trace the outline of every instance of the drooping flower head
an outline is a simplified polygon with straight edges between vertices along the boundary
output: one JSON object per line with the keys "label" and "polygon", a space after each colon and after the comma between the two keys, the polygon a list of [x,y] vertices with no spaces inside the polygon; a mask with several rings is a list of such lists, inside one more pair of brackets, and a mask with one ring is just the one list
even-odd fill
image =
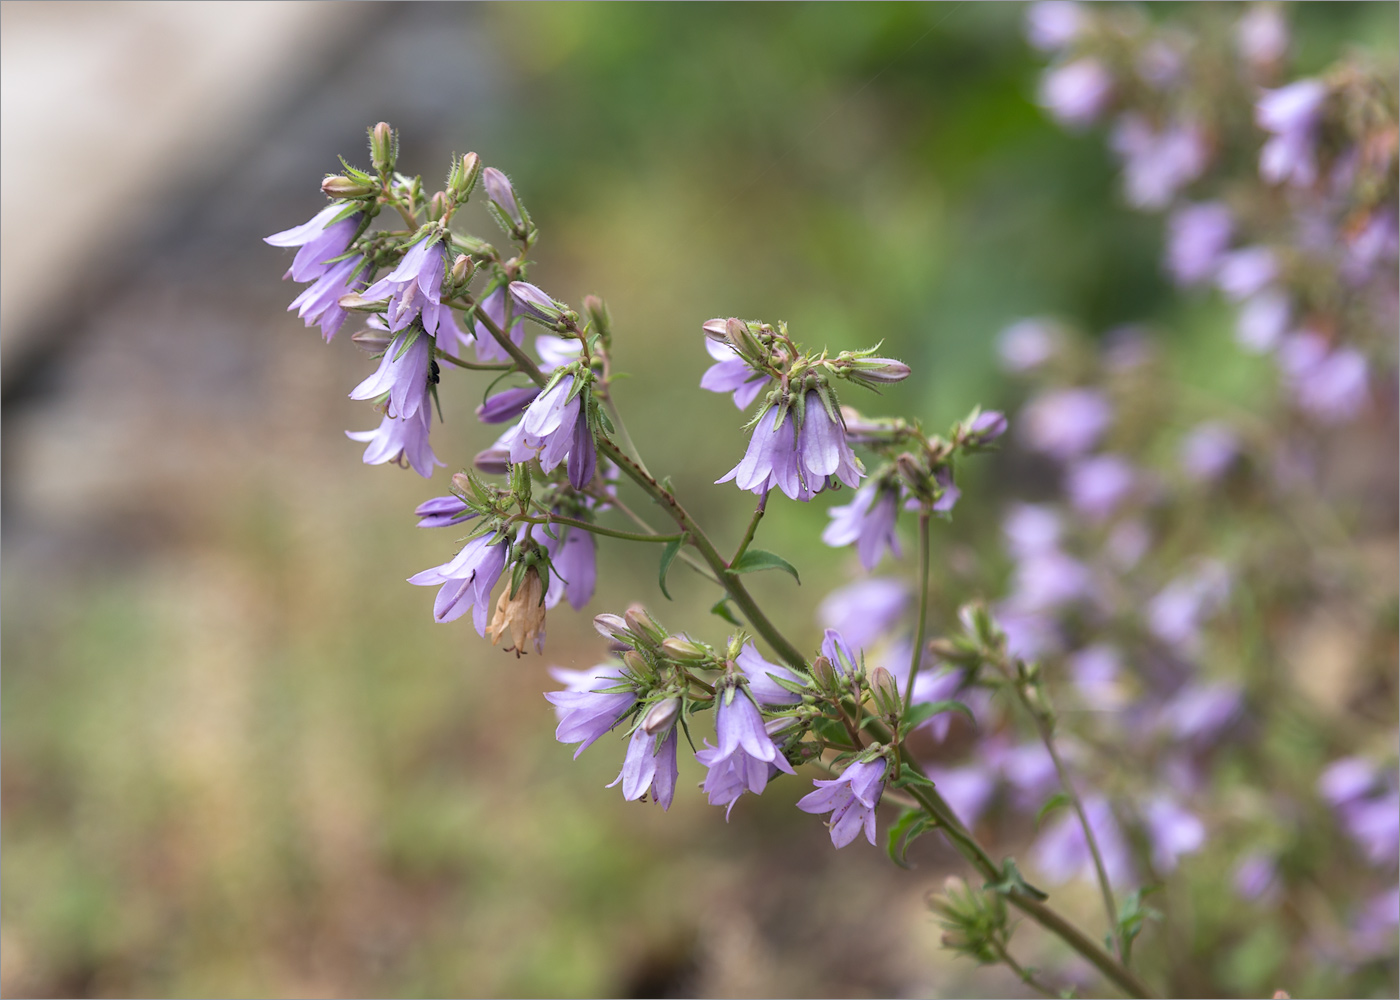
{"label": "drooping flower head", "polygon": [[681,706],[679,699],[673,698],[654,704],[632,734],[622,769],[609,788],[621,783],[626,801],[637,801],[650,791],[654,800],[666,811],[672,802],[678,776],[676,719]]}
{"label": "drooping flower head", "polygon": [[545,640],[546,607],[544,586],[538,570],[530,564],[519,579],[518,586],[504,588],[498,598],[495,611],[486,630],[495,646],[505,634],[509,634],[512,643],[505,650],[515,652],[517,657],[533,646],[537,653],[542,653]]}
{"label": "drooping flower head", "polygon": [[412,327],[396,336],[385,351],[377,370],[353,389],[349,397],[358,400],[371,400],[386,397],[386,414],[409,419],[432,405],[429,400],[433,364],[429,339],[416,327]]}
{"label": "drooping flower head", "polygon": [[843,421],[838,411],[829,410],[824,394],[815,390],[809,390],[796,400],[796,405],[773,401],[758,417],[744,458],[717,483],[735,480],[739,488],[762,495],[777,486],[791,499],[808,501],[835,479],[853,488],[858,485],[863,472],[848,443]]}
{"label": "drooping flower head", "polygon": [[835,779],[813,781],[817,789],[804,797],[796,804],[802,811],[814,814],[831,813],[828,824],[833,845],[838,849],[850,844],[862,830],[870,844],[875,845],[876,820],[875,811],[883,792],[884,779],[888,764],[882,757],[874,760],[853,762]]}
{"label": "drooping flower head", "polygon": [[767,661],[757,650],[752,642],[743,645],[734,662],[744,674],[750,695],[761,705],[774,706],[792,705],[801,702],[801,696],[776,681],[777,677],[791,684],[802,685],[802,680],[790,669]]}
{"label": "drooping flower head", "polygon": [[1256,104],[1255,115],[1257,124],[1272,135],[1260,152],[1260,175],[1270,183],[1286,182],[1299,187],[1310,187],[1317,178],[1316,152],[1317,132],[1328,89],[1323,82],[1313,79],[1305,79],[1264,94]]}
{"label": "drooping flower head", "polygon": [[554,705],[559,722],[555,738],[562,743],[580,743],[574,754],[575,759],[588,747],[623,719],[635,703],[636,695],[627,685],[624,671],[618,663],[600,665],[586,671],[571,671],[551,667],[551,674],[566,686],[566,690],[546,693],[545,697]]}
{"label": "drooping flower head", "polygon": [[435,455],[429,443],[431,407],[421,406],[413,417],[401,418],[386,415],[377,429],[360,432],[347,431],[346,436],[353,440],[369,443],[362,460],[366,464],[406,464],[424,478],[430,478],[435,466],[446,466]]}
{"label": "drooping flower head", "polygon": [[545,602],[546,608],[553,608],[564,598],[575,609],[580,609],[592,598],[596,584],[596,544],[591,532],[566,526],[556,529],[560,531],[559,538],[547,537],[543,540],[553,567]]}
{"label": "drooping flower head", "polygon": [[565,373],[529,405],[519,426],[519,432],[510,445],[510,461],[516,463],[538,458],[544,472],[551,471],[567,459],[569,480],[575,489],[582,489],[593,477],[596,467],[596,449],[586,411],[583,392],[574,392],[576,376]]}
{"label": "drooping flower head", "polygon": [[757,707],[744,690],[732,684],[717,693],[716,726],[718,746],[712,746],[706,741],[704,749],[696,753],[696,758],[708,771],[703,787],[711,805],[726,805],[726,819],[734,804],[746,790],[760,795],[776,770],[793,775],[793,769],[772,739]]}
{"label": "drooping flower head", "polygon": [[363,217],[362,213],[356,212],[338,221],[332,221],[346,209],[345,203],[336,203],[326,207],[306,223],[264,238],[264,242],[276,247],[299,247],[287,276],[298,282],[314,281],[327,274],[335,265],[329,262],[347,252],[355,235],[359,230]]}
{"label": "drooping flower head", "polygon": [[702,376],[700,387],[709,391],[720,393],[732,393],[735,406],[745,410],[771,382],[771,378],[764,373],[754,370],[725,338],[725,331],[728,320],[722,319],[713,319],[704,324],[706,349],[715,362]]}
{"label": "drooping flower head", "polygon": [[447,242],[436,235],[428,235],[414,244],[391,272],[364,291],[363,296],[368,301],[388,300],[385,315],[389,329],[394,332],[405,330],[418,318],[427,333],[444,341],[466,338],[457,325],[450,308],[441,301],[442,287],[448,265]]}
{"label": "drooping flower head", "polygon": [[454,558],[443,564],[418,573],[408,579],[409,583],[420,586],[440,586],[434,605],[434,618],[439,624],[456,620],[469,610],[473,610],[473,621],[479,635],[485,636],[490,595],[505,566],[509,547],[504,536],[485,534],[469,540]]}
{"label": "drooping flower head", "polygon": [[287,309],[296,311],[307,327],[319,324],[325,341],[331,341],[349,314],[340,304],[341,298],[362,288],[364,284],[362,273],[365,264],[363,256],[356,255],[330,266],[326,271],[296,297]]}

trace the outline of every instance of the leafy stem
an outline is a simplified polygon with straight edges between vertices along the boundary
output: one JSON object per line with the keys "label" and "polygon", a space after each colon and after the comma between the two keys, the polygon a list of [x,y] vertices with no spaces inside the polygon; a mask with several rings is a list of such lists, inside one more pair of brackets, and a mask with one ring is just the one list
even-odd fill
{"label": "leafy stem", "polygon": [[912,704],[913,692],[917,670],[921,662],[926,635],[930,565],[930,513],[925,505],[920,511],[919,530],[919,566],[920,586],[919,609],[917,626],[904,698],[904,705],[906,712]]}

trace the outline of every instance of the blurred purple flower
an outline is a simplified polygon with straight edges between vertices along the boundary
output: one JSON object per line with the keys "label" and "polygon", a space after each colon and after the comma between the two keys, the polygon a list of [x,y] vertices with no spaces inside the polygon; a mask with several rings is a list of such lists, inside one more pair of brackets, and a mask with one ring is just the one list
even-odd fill
{"label": "blurred purple flower", "polygon": [[1141,209],[1160,209],[1166,207],[1180,189],[1201,175],[1206,165],[1209,152],[1204,134],[1197,124],[1189,122],[1175,122],[1156,132],[1146,119],[1135,113],[1128,113],[1117,123],[1110,143],[1123,161],[1125,193],[1129,204]]}
{"label": "blurred purple flower", "polygon": [[1326,85],[1319,80],[1305,79],[1275,90],[1265,92],[1255,106],[1256,124],[1273,134],[1260,151],[1260,174],[1268,183],[1288,182],[1299,187],[1309,187],[1316,181],[1316,135],[1327,93]]}
{"label": "blurred purple flower", "polygon": [[1291,307],[1288,296],[1284,292],[1269,288],[1249,297],[1241,306],[1236,327],[1236,340],[1242,346],[1255,353],[1262,353],[1274,348],[1287,330],[1291,315]]}
{"label": "blurred purple flower", "polygon": [[855,543],[860,560],[867,571],[875,569],[887,547],[896,559],[901,555],[896,529],[898,510],[898,487],[884,482],[869,482],[856,491],[850,504],[832,507],[828,512],[831,520],[822,534],[822,541],[829,546],[839,547]]}
{"label": "blurred purple flower", "polygon": [[1027,660],[1038,659],[1058,648],[1061,641],[1053,620],[1046,614],[1018,606],[1012,602],[1003,602],[994,608],[996,620],[1006,636],[1007,650],[1012,656]]}
{"label": "blurred purple flower", "polygon": [[1143,521],[1135,519],[1121,522],[1114,527],[1105,541],[1105,551],[1114,565],[1123,571],[1135,567],[1151,546],[1152,540],[1151,532]]}
{"label": "blurred purple flower", "polygon": [[1017,803],[1024,808],[1037,808],[1046,798],[1060,788],[1057,772],[1052,758],[1041,742],[1029,742],[1009,747],[993,745],[987,748],[986,757],[1012,789]]}
{"label": "blurred purple flower", "polygon": [[623,766],[617,778],[607,788],[621,783],[625,800],[636,801],[651,791],[654,800],[667,810],[672,802],[678,776],[676,727],[672,725],[664,738],[660,740],[641,726],[634,731],[628,745]]}
{"label": "blurred purple flower", "polygon": [[1066,476],[1066,491],[1072,506],[1091,520],[1097,521],[1107,519],[1131,494],[1138,479],[1132,465],[1120,456],[1105,454],[1082,459],[1069,467]]}
{"label": "blurred purple flower", "polygon": [[1112,421],[1112,410],[1106,398],[1098,391],[1086,388],[1072,388],[1041,394],[1026,406],[1020,426],[1029,447],[1063,461],[1074,458],[1088,451],[1098,442]]}
{"label": "blurred purple flower", "polygon": [[409,583],[419,586],[440,586],[434,605],[434,619],[441,624],[455,620],[469,610],[473,610],[474,624],[479,634],[484,636],[490,608],[490,595],[505,566],[509,547],[502,536],[487,534],[470,539],[454,558],[443,564],[418,573],[408,579]]}
{"label": "blurred purple flower", "polygon": [[1156,795],[1146,805],[1143,818],[1152,853],[1152,863],[1158,874],[1168,874],[1176,869],[1180,856],[1198,851],[1205,842],[1206,836],[1205,827],[1198,818],[1165,795]]}
{"label": "blurred purple flower", "polygon": [[1370,761],[1362,757],[1353,756],[1337,759],[1324,770],[1317,783],[1318,792],[1333,808],[1341,808],[1363,797],[1371,791],[1378,781],[1378,771]]}
{"label": "blurred purple flower", "polygon": [[718,746],[712,746],[706,741],[704,749],[696,753],[696,758],[708,771],[703,787],[712,805],[726,805],[726,819],[734,804],[745,790],[761,795],[775,769],[793,775],[793,770],[766,730],[759,709],[743,690],[731,688],[725,695],[718,695],[716,726]]}
{"label": "blurred purple flower", "polygon": [[1179,458],[1182,467],[1188,478],[1198,482],[1211,482],[1220,478],[1229,468],[1238,456],[1240,447],[1238,435],[1227,425],[1217,422],[1207,422],[1198,425],[1188,434],[1181,444]]}
{"label": "blurred purple flower", "polygon": [[435,466],[446,466],[435,455],[429,444],[430,407],[420,407],[414,416],[407,418],[384,416],[379,427],[373,430],[358,432],[347,431],[346,436],[352,440],[369,443],[362,460],[366,464],[406,463],[424,478],[430,478]]}
{"label": "blurred purple flower", "polygon": [[819,606],[817,619],[825,628],[838,630],[853,647],[863,648],[888,635],[909,605],[910,597],[907,585],[899,580],[888,578],[872,578],[857,581],[830,593]]}
{"label": "blurred purple flower", "polygon": [[[1079,821],[1073,810],[1063,808],[1038,838],[1031,852],[1031,858],[1047,881],[1057,884],[1076,878],[1091,881],[1096,877],[1093,861]],[[1121,885],[1131,880],[1133,873],[1127,844],[1109,805],[1102,797],[1093,796],[1083,799],[1084,809],[1095,838],[1110,883]]]}
{"label": "blurred purple flower", "polygon": [[578,360],[582,354],[582,342],[576,339],[557,336],[550,334],[542,334],[535,339],[535,350],[541,360],[539,366],[540,370],[545,373],[550,373],[558,368]]}
{"label": "blurred purple flower", "polygon": [[1057,548],[1061,529],[1059,516],[1051,507],[1035,504],[1017,503],[1012,505],[1004,519],[1002,527],[1008,549],[1016,559],[1025,559]]}
{"label": "blurred purple flower", "polygon": [[1393,790],[1380,796],[1356,800],[1339,810],[1343,824],[1350,836],[1361,848],[1371,864],[1392,869],[1396,866],[1397,852],[1400,852],[1400,795]]}
{"label": "blurred purple flower", "polygon": [[1270,903],[1277,897],[1279,889],[1278,872],[1274,857],[1261,851],[1253,851],[1244,856],[1235,869],[1232,881],[1237,896],[1246,901],[1265,903]]}
{"label": "blurred purple flower", "polygon": [[1019,373],[1035,369],[1051,358],[1061,348],[1063,338],[1059,328],[1047,320],[1035,318],[1021,320],[1005,328],[998,336],[998,351],[1003,367],[1009,371]]}
{"label": "blurred purple flower", "polygon": [[1043,51],[1056,51],[1065,47],[1081,34],[1085,26],[1085,17],[1080,5],[1072,0],[1041,0],[1029,5],[1026,11],[1025,31],[1027,39],[1032,46]]}
{"label": "blurred purple flower", "polygon": [[1223,564],[1212,560],[1203,563],[1195,569],[1174,579],[1147,603],[1146,613],[1149,630],[1159,639],[1186,652],[1193,652],[1199,641],[1199,632],[1202,620],[1214,613],[1226,600],[1230,587],[1229,575]]}
{"label": "blurred purple flower", "polygon": [[297,282],[313,281],[324,276],[334,267],[329,261],[347,252],[363,218],[362,213],[357,212],[337,222],[330,221],[347,207],[344,203],[336,203],[326,207],[305,223],[265,238],[264,242],[277,247],[299,247],[287,275]]}
{"label": "blurred purple flower", "polygon": [[727,343],[705,337],[705,348],[716,362],[706,370],[700,382],[700,388],[719,393],[732,393],[734,404],[741,410],[746,409],[769,384],[770,377],[754,370],[745,362],[735,349]]}
{"label": "blurred purple flower", "polygon": [[813,780],[817,789],[800,799],[797,804],[799,809],[812,814],[831,813],[828,824],[833,845],[838,849],[850,844],[862,830],[870,844],[875,845],[876,820],[875,811],[882,794],[887,761],[881,758],[870,761],[857,761],[849,764],[839,777],[829,780]]}
{"label": "blurred purple flower", "polygon": [[1340,347],[1330,350],[1322,338],[1314,333],[1300,333],[1287,338],[1279,350],[1280,366],[1300,408],[1323,423],[1332,424],[1343,423],[1355,418],[1367,401],[1369,374],[1366,358],[1352,347]]}
{"label": "blurred purple flower", "polygon": [[1399,941],[1396,928],[1400,926],[1400,885],[1373,896],[1358,915],[1353,923],[1351,943],[1358,955],[1364,958],[1379,958],[1394,955]]}
{"label": "blurred purple flower", "polygon": [[[945,668],[937,671],[922,671],[915,677],[911,701],[912,705],[929,704],[937,702],[958,699],[967,676],[963,670]],[[952,724],[953,712],[943,712],[928,719],[915,728],[924,730],[937,742],[941,742],[946,738]],[[907,647],[900,650],[903,655],[903,666],[898,672],[891,670],[897,681],[907,678],[910,651]]]}
{"label": "blurred purple flower", "polygon": [[1182,43],[1159,38],[1151,41],[1142,47],[1135,60],[1135,67],[1140,78],[1152,88],[1158,90],[1167,90],[1180,82],[1185,64],[1185,54],[1182,50]]}
{"label": "blurred purple flower", "polygon": [[421,518],[416,527],[423,528],[432,528],[459,525],[476,516],[475,512],[469,512],[466,503],[454,494],[430,499],[420,504],[415,510],[415,515]]}
{"label": "blurred purple flower", "polygon": [[1243,708],[1243,697],[1239,686],[1226,680],[1206,683],[1193,682],[1184,686],[1159,709],[1161,725],[1178,740],[1198,744],[1208,743],[1217,739],[1225,728],[1238,717]]}
{"label": "blurred purple flower", "polygon": [[1221,260],[1217,273],[1217,284],[1227,297],[1237,301],[1247,299],[1259,293],[1274,280],[1278,273],[1278,266],[1273,250],[1264,246],[1250,246],[1226,254]]}
{"label": "blurred purple flower", "polygon": [[385,414],[406,419],[415,416],[421,408],[429,408],[430,343],[429,338],[413,328],[397,335],[386,349],[375,372],[350,391],[349,398],[357,400],[372,400],[388,396]]}
{"label": "blurred purple flower", "polygon": [[1355,285],[1364,283],[1373,277],[1378,265],[1385,264],[1390,271],[1394,271],[1394,262],[1400,250],[1400,222],[1393,208],[1382,206],[1374,210],[1366,224],[1347,241],[1342,271],[1347,280]]}
{"label": "blurred purple flower", "polygon": [[933,766],[927,768],[928,774],[957,817],[966,825],[970,827],[976,824],[991,801],[996,789],[996,777],[975,763],[956,768],[944,769]]}
{"label": "blurred purple flower", "polygon": [[1176,282],[1181,285],[1194,285],[1203,282],[1213,274],[1223,254],[1228,247],[1233,227],[1233,221],[1229,209],[1220,201],[1184,205],[1175,211],[1168,221],[1167,248],[1167,264]]}
{"label": "blurred purple flower", "polygon": [[1116,711],[1124,706],[1126,699],[1120,680],[1121,664],[1120,654],[1111,647],[1100,644],[1079,650],[1068,659],[1067,666],[1071,679],[1083,700],[1085,707],[1093,711],[1104,712]]}
{"label": "blurred purple flower", "polygon": [[1072,129],[1082,129],[1097,120],[1106,108],[1112,95],[1114,82],[1110,73],[1100,61],[1094,58],[1081,58],[1074,61],[1048,69],[1041,78],[1038,97],[1039,103],[1060,123]]}
{"label": "blurred purple flower", "polygon": [[1040,612],[1055,609],[1093,595],[1094,589],[1091,573],[1085,565],[1058,550],[1049,550],[1032,555],[1019,561],[1013,573],[1011,593],[1008,600],[1013,606],[1024,611]]}
{"label": "blurred purple flower", "polygon": [[1239,52],[1246,62],[1257,68],[1266,69],[1278,63],[1286,53],[1289,41],[1288,30],[1280,8],[1274,4],[1253,3],[1236,25],[1236,44]]}
{"label": "blurred purple flower", "polygon": [[566,690],[546,693],[545,697],[554,705],[559,722],[555,738],[562,743],[580,743],[574,754],[575,759],[589,746],[619,723],[636,701],[635,694],[629,690],[611,692],[607,689],[618,687],[626,682],[622,668],[619,664],[603,664],[586,671],[573,671],[551,668],[551,674],[566,686]]}

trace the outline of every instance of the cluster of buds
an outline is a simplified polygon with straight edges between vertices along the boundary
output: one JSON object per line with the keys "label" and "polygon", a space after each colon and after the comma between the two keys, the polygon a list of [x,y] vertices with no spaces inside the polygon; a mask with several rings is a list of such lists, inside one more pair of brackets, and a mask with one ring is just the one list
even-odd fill
{"label": "cluster of buds", "polygon": [[975,890],[961,878],[949,877],[945,882],[943,893],[929,896],[927,904],[944,930],[940,942],[945,947],[985,965],[997,964],[1003,960],[1009,933],[1005,900],[999,893]]}

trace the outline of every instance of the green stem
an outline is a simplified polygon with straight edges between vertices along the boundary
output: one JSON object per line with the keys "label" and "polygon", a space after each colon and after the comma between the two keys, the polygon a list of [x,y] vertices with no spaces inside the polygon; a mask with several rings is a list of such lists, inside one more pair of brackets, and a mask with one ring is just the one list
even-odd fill
{"label": "green stem", "polygon": [[435,357],[461,368],[469,370],[484,371],[503,371],[512,370],[516,367],[514,363],[485,363],[467,362],[440,348],[435,348]]}
{"label": "green stem", "polygon": [[1124,952],[1116,905],[1111,886],[1097,841],[1081,799],[1072,783],[1067,769],[1055,745],[1051,723],[1046,713],[1032,704],[1024,685],[1004,656],[998,662],[998,667],[1011,685],[1019,702],[1032,720],[1038,735],[1053,762],[1061,788],[1069,800],[1076,814],[1089,848],[1109,926],[1109,933],[1117,954],[1124,958]]}
{"label": "green stem", "polygon": [[906,712],[912,704],[912,698],[917,670],[921,662],[926,633],[930,568],[930,513],[925,507],[920,513],[919,528],[919,560],[920,590],[918,622],[904,698]]}
{"label": "green stem", "polygon": [[745,534],[735,554],[730,561],[730,565],[737,563],[747,550],[755,535],[759,523],[764,515],[769,492],[766,488],[759,500],[749,523]]}
{"label": "green stem", "polygon": [[[808,670],[806,660],[793,644],[774,626],[738,577],[730,572],[729,566],[706,534],[680,504],[678,500],[612,440],[601,437],[598,442],[599,450],[610,459],[649,496],[660,505],[682,530],[728,594],[756,631],[787,664],[803,673]],[[543,386],[548,380],[530,357],[517,345],[482,310],[476,310],[477,318],[514,360],[518,368],[538,385]]]}
{"label": "green stem", "polygon": [[570,517],[552,514],[545,518],[519,518],[518,520],[533,524],[563,524],[603,536],[638,542],[669,542],[678,540],[685,537],[681,534],[664,535],[658,534],[645,534],[622,531],[605,527]]}
{"label": "green stem", "polygon": [[1043,995],[1052,998],[1057,998],[1061,995],[1036,978],[1033,973],[1021,966],[1010,954],[1006,946],[999,940],[992,938],[989,942],[1003,963],[1007,965],[1023,982]]}

